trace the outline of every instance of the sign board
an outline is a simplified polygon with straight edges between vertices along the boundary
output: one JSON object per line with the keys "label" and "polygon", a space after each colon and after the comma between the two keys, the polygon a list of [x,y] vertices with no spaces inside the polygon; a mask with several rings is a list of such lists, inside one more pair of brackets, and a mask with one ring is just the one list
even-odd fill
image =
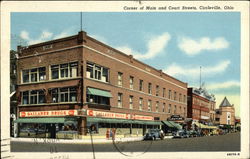
{"label": "sign board", "polygon": [[76,116],[77,114],[77,110],[55,110],[53,111],[24,111],[20,112],[20,117],[42,117],[53,116],[51,117],[56,116]]}
{"label": "sign board", "polygon": [[89,110],[87,110],[87,114],[88,116],[97,117],[109,118],[124,119],[128,119],[143,120],[153,120],[153,117],[151,116],[134,115],[133,115],[122,113],[106,112],[101,111]]}

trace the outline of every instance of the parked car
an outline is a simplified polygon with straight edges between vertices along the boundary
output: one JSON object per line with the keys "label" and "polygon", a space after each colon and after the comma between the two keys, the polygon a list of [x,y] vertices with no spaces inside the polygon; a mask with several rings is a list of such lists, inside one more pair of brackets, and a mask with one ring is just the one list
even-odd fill
{"label": "parked car", "polygon": [[181,129],[182,130],[177,130],[177,131],[173,133],[173,138],[188,138],[192,135],[190,135],[190,131]]}
{"label": "parked car", "polygon": [[148,133],[146,133],[145,137],[144,135],[144,140],[156,140],[157,138],[161,138],[161,130],[159,129],[149,129]]}
{"label": "parked car", "polygon": [[195,130],[190,130],[190,137],[198,137],[199,135],[197,131]]}

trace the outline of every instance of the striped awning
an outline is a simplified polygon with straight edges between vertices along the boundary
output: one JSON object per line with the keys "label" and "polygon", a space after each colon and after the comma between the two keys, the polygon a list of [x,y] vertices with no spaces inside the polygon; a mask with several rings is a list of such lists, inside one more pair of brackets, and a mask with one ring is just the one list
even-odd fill
{"label": "striped awning", "polygon": [[111,98],[112,96],[110,92],[108,91],[106,91],[94,88],[87,88],[87,94],[94,95],[98,96],[107,97]]}

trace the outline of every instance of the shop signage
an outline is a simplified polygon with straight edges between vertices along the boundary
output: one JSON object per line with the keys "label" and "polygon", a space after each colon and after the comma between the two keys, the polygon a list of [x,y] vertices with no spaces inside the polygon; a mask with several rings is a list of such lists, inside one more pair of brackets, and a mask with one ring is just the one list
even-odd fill
{"label": "shop signage", "polygon": [[20,112],[20,117],[38,117],[53,116],[73,116],[77,115],[77,110],[55,110],[53,111],[36,111]]}
{"label": "shop signage", "polygon": [[174,120],[172,121],[180,120],[184,120],[184,118],[179,115],[173,115],[169,118],[167,119],[170,120]]}
{"label": "shop signage", "polygon": [[126,114],[122,113],[104,112],[102,111],[88,110],[87,111],[87,115],[90,116],[96,117],[111,118],[124,119],[128,119],[143,120],[153,120],[153,117],[149,116],[135,115]]}

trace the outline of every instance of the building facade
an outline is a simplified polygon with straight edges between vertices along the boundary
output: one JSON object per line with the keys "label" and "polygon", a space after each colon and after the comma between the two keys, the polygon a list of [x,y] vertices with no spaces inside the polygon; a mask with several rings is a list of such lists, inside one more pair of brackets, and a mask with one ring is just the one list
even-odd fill
{"label": "building facade", "polygon": [[206,90],[202,88],[197,89],[195,88],[188,88],[188,107],[187,114],[188,118],[192,118],[195,121],[201,121],[207,123],[214,123],[215,119],[215,106],[216,102],[215,101],[215,97],[212,95],[208,94]]}
{"label": "building facade", "polygon": [[130,133],[144,134],[147,128],[158,127],[162,120],[166,120],[172,115],[179,115],[185,118],[187,115],[187,83],[182,82],[162,72],[133,58],[132,54],[129,56],[88,36],[85,32],[81,31],[77,35],[33,45],[26,47],[18,46],[18,77],[17,81],[18,85],[17,93],[18,101],[18,110],[19,118],[17,122],[22,125],[34,125],[39,128],[50,131],[50,137],[57,137],[56,132],[60,131],[73,130],[82,135],[86,135],[91,128],[96,134],[104,135],[109,128],[120,128]]}

